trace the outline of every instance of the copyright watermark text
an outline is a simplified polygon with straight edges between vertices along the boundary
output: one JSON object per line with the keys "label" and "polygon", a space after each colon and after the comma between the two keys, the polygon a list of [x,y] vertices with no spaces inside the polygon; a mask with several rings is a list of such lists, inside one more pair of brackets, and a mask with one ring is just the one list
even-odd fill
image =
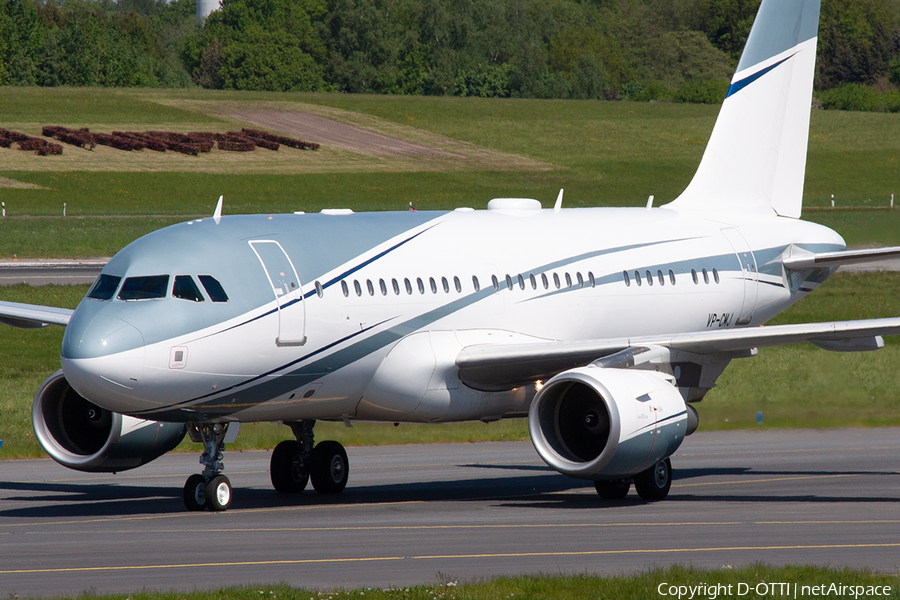
{"label": "copyright watermark text", "polygon": [[768,582],[725,584],[710,584],[700,583],[695,585],[671,584],[664,582],[657,587],[658,594],[663,597],[679,600],[711,600],[746,597],[750,596],[768,598],[849,598],[853,599],[886,597],[891,595],[893,587],[884,585],[846,585],[838,583],[825,583],[808,585],[789,582]]}

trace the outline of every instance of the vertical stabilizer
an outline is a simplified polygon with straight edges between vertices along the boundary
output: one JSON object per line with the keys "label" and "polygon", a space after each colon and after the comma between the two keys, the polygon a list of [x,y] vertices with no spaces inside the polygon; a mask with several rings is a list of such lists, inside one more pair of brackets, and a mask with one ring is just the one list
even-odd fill
{"label": "vertical stabilizer", "polygon": [[820,0],[763,0],[697,172],[685,191],[669,206],[681,210],[700,210],[708,212],[757,212],[796,218],[800,216],[806,163],[809,123],[815,63]]}

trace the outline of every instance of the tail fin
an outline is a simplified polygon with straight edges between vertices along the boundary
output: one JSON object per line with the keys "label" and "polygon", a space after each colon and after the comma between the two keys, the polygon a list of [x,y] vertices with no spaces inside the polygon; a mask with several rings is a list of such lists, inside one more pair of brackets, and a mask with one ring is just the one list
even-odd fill
{"label": "tail fin", "polygon": [[763,0],[698,170],[685,191],[668,206],[681,210],[701,210],[711,212],[739,212],[774,213],[781,216],[799,218],[802,204],[820,4],[820,0]]}

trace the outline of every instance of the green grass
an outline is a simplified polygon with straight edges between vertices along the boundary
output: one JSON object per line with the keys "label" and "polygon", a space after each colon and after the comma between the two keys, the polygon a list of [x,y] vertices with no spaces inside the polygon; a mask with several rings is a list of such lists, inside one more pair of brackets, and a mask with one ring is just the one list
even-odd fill
{"label": "green grass", "polygon": [[[863,592],[848,596],[847,587],[843,594],[815,594],[819,597],[850,597],[889,599],[900,598],[900,581],[896,574],[875,574],[861,570],[802,566],[770,567],[763,564],[739,568],[725,567],[713,570],[682,566],[652,569],[638,574],[607,577],[589,574],[569,575],[530,575],[495,578],[470,582],[459,582],[451,575],[439,573],[437,584],[385,589],[335,589],[323,592],[281,585],[251,585],[212,591],[176,592],[143,592],[101,596],[90,593],[72,597],[81,600],[121,599],[138,600],[220,600],[225,597],[231,600],[396,600],[582,600],[588,599],[673,600],[678,598],[678,586],[692,586],[695,592],[694,598],[707,600],[738,598],[753,600],[781,597],[793,597],[793,585],[797,586],[797,597],[813,598],[812,586],[823,586],[862,586]],[[891,588],[886,595],[872,595],[874,586]],[[671,595],[661,596],[658,590],[662,584],[667,595],[671,586],[676,586]],[[759,585],[773,583],[790,584],[790,588]],[[690,587],[686,587],[684,599],[688,597]],[[702,585],[703,594],[695,594]]]}
{"label": "green grass", "polygon": [[[888,337],[886,348],[874,353],[832,353],[807,345],[762,349],[757,357],[734,360],[713,389],[697,406],[703,430],[786,427],[790,428],[900,425],[900,378],[893,377],[900,360],[900,340]],[[0,354],[6,358],[0,365],[0,439],[4,440],[1,457],[39,456],[43,454],[32,435],[30,412],[33,395],[43,381],[59,368],[58,356],[63,330],[57,327],[26,331],[0,326]],[[900,273],[839,274],[776,319],[775,323],[810,322],[900,316]],[[423,424],[355,423],[351,429],[340,423],[317,423],[316,434],[320,439],[336,439],[347,445],[529,440],[526,419],[513,419],[493,423]],[[22,285],[0,289],[1,300],[74,307],[87,290],[84,286],[34,288]],[[289,429],[273,424],[244,424],[235,444],[229,449],[271,449],[280,441],[292,437]],[[199,446],[186,441],[179,448],[197,453]],[[763,424],[757,424],[757,413],[763,412]]]}

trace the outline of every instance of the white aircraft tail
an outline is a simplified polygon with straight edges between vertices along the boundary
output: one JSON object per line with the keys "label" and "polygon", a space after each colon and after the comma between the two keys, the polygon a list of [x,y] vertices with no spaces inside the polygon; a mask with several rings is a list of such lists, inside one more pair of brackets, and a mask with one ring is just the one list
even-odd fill
{"label": "white aircraft tail", "polygon": [[697,172],[685,191],[668,206],[680,210],[696,210],[710,212],[746,212],[775,214],[799,219],[802,205],[820,4],[820,0],[763,0]]}

